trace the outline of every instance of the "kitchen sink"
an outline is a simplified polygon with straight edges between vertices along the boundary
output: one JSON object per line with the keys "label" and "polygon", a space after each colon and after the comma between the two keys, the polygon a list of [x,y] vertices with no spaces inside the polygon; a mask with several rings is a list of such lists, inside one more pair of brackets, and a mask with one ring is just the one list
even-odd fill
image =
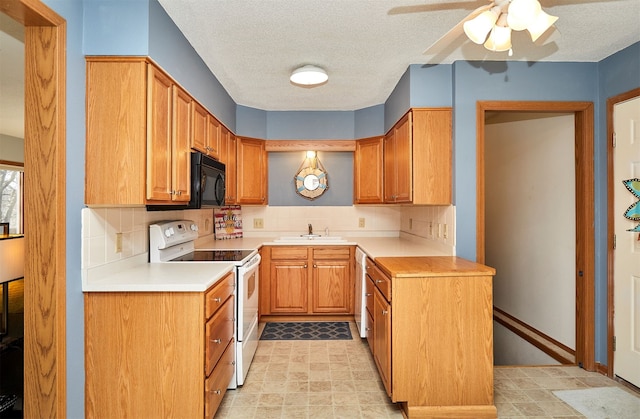
{"label": "kitchen sink", "polygon": [[332,236],[310,235],[302,235],[298,236],[284,236],[274,240],[275,243],[305,243],[309,242],[324,243],[345,243],[347,240],[339,236]]}

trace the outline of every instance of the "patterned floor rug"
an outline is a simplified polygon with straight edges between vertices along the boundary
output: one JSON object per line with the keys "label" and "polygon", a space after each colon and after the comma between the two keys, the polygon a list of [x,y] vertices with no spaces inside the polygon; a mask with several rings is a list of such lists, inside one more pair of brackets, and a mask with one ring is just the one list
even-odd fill
{"label": "patterned floor rug", "polygon": [[589,419],[637,419],[640,414],[640,398],[637,397],[621,389],[614,387],[603,387],[601,388],[596,388],[573,390],[563,390],[553,391],[554,394]]}
{"label": "patterned floor rug", "polygon": [[351,340],[352,338],[348,322],[271,322],[266,324],[261,336],[260,340]]}

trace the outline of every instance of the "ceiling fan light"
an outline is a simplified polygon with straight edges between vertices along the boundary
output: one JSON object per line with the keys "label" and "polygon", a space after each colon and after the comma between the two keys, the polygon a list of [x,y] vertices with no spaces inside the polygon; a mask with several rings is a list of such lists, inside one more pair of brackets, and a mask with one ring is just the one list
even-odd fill
{"label": "ceiling fan light", "polygon": [[530,33],[532,41],[534,42],[552,26],[558,19],[558,17],[550,15],[543,11],[541,11],[536,18],[527,28]]}
{"label": "ceiling fan light", "polygon": [[495,23],[498,18],[497,14],[489,10],[482,13],[473,19],[468,21],[463,24],[463,28],[465,33],[471,41],[477,44],[481,44],[485,41],[490,30],[494,27]]}
{"label": "ceiling fan light", "polygon": [[489,35],[487,41],[483,44],[488,50],[497,52],[506,51],[511,49],[511,28],[507,27],[499,26],[495,26]]}
{"label": "ceiling fan light", "polygon": [[507,19],[508,24],[511,29],[518,31],[526,29],[534,22],[541,11],[541,6],[538,0],[512,0],[509,5]]}
{"label": "ceiling fan light", "polygon": [[319,67],[311,65],[305,65],[294,70],[290,77],[290,81],[295,84],[307,86],[313,86],[322,84],[328,80],[328,76],[325,70]]}

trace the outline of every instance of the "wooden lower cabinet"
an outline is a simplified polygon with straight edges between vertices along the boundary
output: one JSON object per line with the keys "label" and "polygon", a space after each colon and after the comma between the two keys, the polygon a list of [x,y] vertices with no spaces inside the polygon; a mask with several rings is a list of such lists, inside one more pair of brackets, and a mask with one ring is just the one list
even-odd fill
{"label": "wooden lower cabinet", "polygon": [[353,246],[264,246],[262,254],[262,276],[260,298],[260,315],[342,314],[353,314],[354,284],[352,273]]}
{"label": "wooden lower cabinet", "polygon": [[230,273],[205,292],[94,292],[85,294],[85,417],[90,418],[167,418],[171,417],[212,418],[224,395],[235,368],[234,325],[234,274]]}
{"label": "wooden lower cabinet", "polygon": [[[493,349],[492,282],[495,269],[454,257],[400,257],[396,258],[377,258],[368,281],[367,294],[372,290],[373,299],[366,298],[371,322],[367,338],[384,385],[392,401],[400,404],[406,416],[410,418],[497,418],[493,390]],[[385,289],[388,280],[389,290]]]}

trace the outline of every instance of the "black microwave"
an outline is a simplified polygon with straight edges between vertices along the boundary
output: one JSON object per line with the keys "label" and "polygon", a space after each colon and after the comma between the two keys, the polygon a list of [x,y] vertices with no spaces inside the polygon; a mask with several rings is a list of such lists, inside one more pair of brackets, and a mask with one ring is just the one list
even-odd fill
{"label": "black microwave", "polygon": [[225,165],[199,152],[191,152],[191,199],[188,208],[211,208],[224,206],[225,202]]}
{"label": "black microwave", "polygon": [[225,205],[225,165],[199,152],[191,152],[191,198],[189,203],[185,205],[147,205],[147,210],[153,211],[192,209],[209,208],[221,207]]}

